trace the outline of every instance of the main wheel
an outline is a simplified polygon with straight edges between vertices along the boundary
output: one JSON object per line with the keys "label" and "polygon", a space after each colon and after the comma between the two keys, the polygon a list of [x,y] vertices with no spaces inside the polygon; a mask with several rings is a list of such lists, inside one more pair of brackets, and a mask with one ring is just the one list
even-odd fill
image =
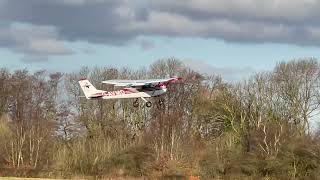
{"label": "main wheel", "polygon": [[157,105],[158,109],[163,109],[165,106],[164,99],[162,98],[160,98]]}
{"label": "main wheel", "polygon": [[158,102],[159,102],[160,105],[163,105],[165,100],[162,98],[160,98]]}
{"label": "main wheel", "polygon": [[149,109],[152,105],[153,104],[149,101],[147,102],[146,103],[146,107],[149,107]]}
{"label": "main wheel", "polygon": [[136,101],[133,102],[133,106],[135,107],[139,107],[139,103],[137,99]]}

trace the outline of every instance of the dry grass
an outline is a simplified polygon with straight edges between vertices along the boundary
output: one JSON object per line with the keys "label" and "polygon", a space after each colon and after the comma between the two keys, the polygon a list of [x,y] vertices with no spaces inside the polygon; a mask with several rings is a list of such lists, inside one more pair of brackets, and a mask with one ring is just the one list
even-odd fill
{"label": "dry grass", "polygon": [[[26,178],[10,177],[0,177],[0,180],[64,180],[62,179],[57,179],[41,178]],[[124,177],[120,177],[116,178],[114,177],[110,178],[112,177],[107,178],[109,177],[105,177],[101,179],[104,180],[143,180],[143,178],[136,178]],[[71,179],[81,180],[94,179],[96,178],[90,177],[75,177]]]}

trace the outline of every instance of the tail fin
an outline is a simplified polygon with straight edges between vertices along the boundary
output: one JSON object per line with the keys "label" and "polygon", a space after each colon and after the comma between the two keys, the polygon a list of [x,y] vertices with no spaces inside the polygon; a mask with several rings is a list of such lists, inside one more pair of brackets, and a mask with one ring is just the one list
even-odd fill
{"label": "tail fin", "polygon": [[102,92],[103,92],[105,91],[98,90],[86,79],[81,79],[79,82],[81,88],[86,98],[88,99],[101,97],[102,96]]}

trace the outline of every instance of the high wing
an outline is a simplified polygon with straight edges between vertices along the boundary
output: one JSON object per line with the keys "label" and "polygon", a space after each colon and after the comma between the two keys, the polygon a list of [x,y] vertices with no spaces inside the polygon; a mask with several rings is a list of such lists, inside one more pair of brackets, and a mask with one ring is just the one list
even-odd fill
{"label": "high wing", "polygon": [[169,78],[167,79],[158,79],[140,80],[111,80],[103,81],[102,83],[106,84],[110,84],[119,87],[132,87],[143,86],[153,84],[163,83],[167,83],[173,81],[181,79],[179,78]]}

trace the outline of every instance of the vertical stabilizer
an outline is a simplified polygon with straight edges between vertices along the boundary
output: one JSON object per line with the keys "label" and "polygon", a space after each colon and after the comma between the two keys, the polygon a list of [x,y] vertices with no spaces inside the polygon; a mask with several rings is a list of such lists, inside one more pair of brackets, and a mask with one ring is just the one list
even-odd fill
{"label": "vertical stabilizer", "polygon": [[86,79],[81,79],[79,82],[81,88],[86,98],[89,99],[93,97],[95,97],[100,96],[97,94],[104,92],[100,90],[98,90]]}

